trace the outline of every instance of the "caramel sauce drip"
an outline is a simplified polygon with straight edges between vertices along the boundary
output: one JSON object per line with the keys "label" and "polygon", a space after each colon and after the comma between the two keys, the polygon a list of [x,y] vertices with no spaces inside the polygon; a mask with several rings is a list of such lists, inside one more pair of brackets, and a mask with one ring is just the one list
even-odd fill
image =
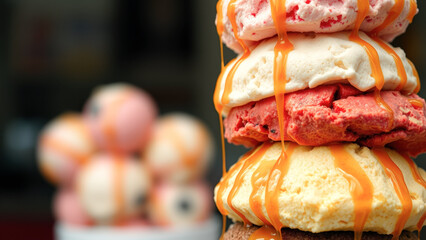
{"label": "caramel sauce drip", "polygon": [[280,134],[282,146],[282,158],[285,158],[284,153],[285,155],[284,138],[285,133],[284,124],[284,114],[285,94],[285,90],[287,81],[286,72],[288,54],[295,48],[289,40],[287,35],[286,24],[286,10],[285,1],[270,0],[271,8],[271,13],[277,32],[278,36],[278,40],[275,46],[274,51],[274,71],[273,75],[274,81],[274,92],[277,106],[277,110],[280,130]]}
{"label": "caramel sauce drip", "polygon": [[413,73],[413,74],[416,78],[416,83],[417,85],[415,89],[414,88],[414,93],[416,93],[416,94],[420,91],[421,85],[419,75],[417,71],[415,66],[414,65],[411,61],[407,59],[407,61],[410,65],[412,69]]}
{"label": "caramel sauce drip", "polygon": [[114,224],[117,225],[122,225],[123,223],[125,211],[125,206],[124,191],[123,186],[124,188],[124,173],[125,161],[123,157],[119,156],[114,156],[113,161],[114,164],[113,169],[113,174],[114,194],[114,199],[117,205],[117,211],[115,217]]}
{"label": "caramel sauce drip", "polygon": [[422,216],[417,224],[416,228],[417,226],[418,235],[418,239],[420,240],[421,230],[423,226],[426,219],[426,211]]}
{"label": "caramel sauce drip", "polygon": [[228,205],[243,221],[245,225],[249,225],[250,221],[240,212],[234,207],[232,203],[232,199],[234,199],[236,195],[239,191],[242,184],[244,180],[245,175],[247,174],[247,170],[256,162],[260,160],[265,154],[272,144],[272,143],[268,142],[253,150],[251,151],[243,157],[244,159],[244,163],[242,167],[238,173],[229,194],[227,200]]}
{"label": "caramel sauce drip", "polygon": [[[408,164],[410,168],[410,170],[414,178],[414,180],[425,188],[426,188],[426,182],[420,174],[417,167],[412,159],[406,154],[401,154],[405,160]],[[423,225],[426,218],[426,212],[425,212],[420,219],[416,226],[417,227],[418,235],[419,240],[420,238],[420,233]]]}
{"label": "caramel sauce drip", "polygon": [[372,72],[372,76],[375,80],[377,89],[381,90],[384,84],[384,78],[380,64],[378,54],[375,48],[370,44],[362,39],[359,35],[359,29],[362,23],[367,15],[370,5],[368,0],[358,0],[358,12],[357,17],[354,28],[349,38],[352,41],[362,46],[368,55],[371,68]]}
{"label": "caramel sauce drip", "polygon": [[408,19],[409,23],[411,23],[417,11],[417,4],[415,0],[410,0],[410,7],[409,12],[407,16],[407,21]]}
{"label": "caramel sauce drip", "polygon": [[424,106],[424,102],[418,99],[408,99],[409,103],[414,107],[423,108]]}
{"label": "caramel sauce drip", "polygon": [[398,91],[402,90],[405,86],[407,82],[407,76],[404,65],[403,64],[401,59],[393,49],[382,40],[378,37],[373,35],[373,36],[370,37],[383,48],[388,54],[392,56],[395,62],[398,75],[400,79],[400,82],[398,86],[395,90]]}
{"label": "caramel sauce drip", "polygon": [[261,239],[266,240],[282,240],[282,238],[280,238],[280,234],[272,227],[267,225],[261,227],[251,234],[251,235],[248,240],[257,240]]}
{"label": "caramel sauce drip", "polygon": [[359,240],[361,239],[363,230],[366,222],[371,211],[372,205],[374,188],[369,178],[365,172],[359,164],[354,158],[351,154],[346,151],[343,145],[333,145],[329,147],[331,152],[335,159],[334,162],[335,166],[343,175],[348,182],[350,186],[351,195],[354,202],[354,239]]}
{"label": "caramel sauce drip", "polygon": [[[233,166],[228,174],[224,174],[221,181],[218,185],[219,187],[217,193],[216,200],[216,204],[219,211],[222,215],[228,215],[228,211],[225,209],[223,199],[224,194],[226,189],[228,189],[230,185],[231,184],[229,180],[232,175],[231,173],[237,169],[240,169],[244,163],[246,158],[245,157],[244,158],[245,154],[240,161],[239,161]],[[251,153],[249,152],[250,153],[245,153],[247,154]]]}
{"label": "caramel sauce drip", "polygon": [[384,100],[381,95],[381,91],[375,88],[374,95],[376,103],[390,115],[388,123],[387,129],[389,132],[392,128],[394,123],[394,113],[392,109],[390,107]]}
{"label": "caramel sauce drip", "polygon": [[[275,158],[271,160],[266,160],[262,162],[254,172],[251,178],[252,192],[251,192],[249,201],[250,207],[254,214],[266,225],[272,225],[267,219],[262,209],[263,209],[262,199],[262,195],[265,191],[266,185],[270,172],[276,161]],[[268,144],[267,142],[263,144]]]}
{"label": "caramel sauce drip", "polygon": [[358,0],[357,4],[358,8],[358,12],[357,17],[354,28],[352,32],[349,37],[350,40],[362,46],[368,55],[371,68],[372,72],[371,76],[375,79],[375,84],[376,88],[375,95],[375,99],[377,104],[386,111],[388,112],[390,121],[388,124],[388,129],[391,129],[393,124],[394,114],[392,110],[385,101],[381,98],[380,91],[384,85],[384,78],[380,63],[379,55],[374,47],[359,36],[359,29],[366,16],[367,16],[370,5],[368,0]]}
{"label": "caramel sauce drip", "polygon": [[398,18],[403,10],[405,1],[403,0],[395,0],[395,4],[390,10],[387,17],[382,24],[377,27],[370,32],[370,37],[384,49],[388,54],[392,56],[395,62],[399,78],[400,78],[400,83],[395,90],[400,91],[406,85],[407,79],[407,75],[402,61],[395,51],[383,41],[378,37],[379,32],[388,26]]}
{"label": "caramel sauce drip", "polygon": [[219,0],[216,6],[217,14],[217,32],[219,37],[220,45],[221,63],[221,71],[225,70],[224,69],[224,65],[223,48],[222,37],[224,29],[223,16],[223,0]]}
{"label": "caramel sauce drip", "polygon": [[238,33],[238,27],[236,22],[235,9],[235,5],[236,0],[231,0],[228,6],[227,11],[227,15],[230,21],[233,28],[234,35],[236,39],[242,47],[244,51],[243,55],[239,57],[228,73],[226,77],[226,79],[224,91],[222,97],[222,104],[226,105],[230,102],[229,97],[229,95],[232,91],[232,87],[233,79],[237,69],[244,60],[249,57],[251,52],[249,48],[241,38],[239,38]]}
{"label": "caramel sauce drip", "polygon": [[281,188],[283,184],[285,176],[289,170],[291,156],[295,149],[298,145],[289,141],[288,146],[284,153],[280,155],[280,156],[270,171],[266,186],[265,195],[265,202],[268,204],[265,204],[266,210],[272,225],[277,231],[281,238],[281,229],[283,225],[280,220],[279,209],[279,196],[286,190]]}
{"label": "caramel sauce drip", "polygon": [[396,20],[400,15],[404,8],[405,2],[405,0],[395,0],[395,2],[392,8],[388,11],[388,15],[386,19],[377,27],[371,31],[371,34],[377,36],[377,34],[388,26]]}
{"label": "caramel sauce drip", "polygon": [[384,148],[373,148],[372,151],[384,169],[386,174],[391,180],[396,193],[402,205],[402,210],[400,215],[395,225],[393,233],[393,240],[399,239],[399,235],[400,235],[407,221],[410,216],[412,208],[412,201],[402,173],[398,166],[393,162]]}

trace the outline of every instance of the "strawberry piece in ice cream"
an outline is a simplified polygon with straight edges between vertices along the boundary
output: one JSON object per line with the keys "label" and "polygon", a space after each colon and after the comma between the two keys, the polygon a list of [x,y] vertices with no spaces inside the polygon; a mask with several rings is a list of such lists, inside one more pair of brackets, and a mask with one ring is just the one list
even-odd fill
{"label": "strawberry piece in ice cream", "polygon": [[[426,120],[424,100],[414,94],[406,97],[397,91],[381,91],[382,97],[393,111],[393,119],[391,114],[377,104],[373,93],[363,93],[349,85],[339,85],[322,86],[312,89],[307,89],[291,93],[285,94],[285,114],[284,125],[286,130],[285,140],[295,141],[301,145],[317,146],[339,142],[356,142],[369,147],[388,146],[415,156],[426,151]],[[231,109],[225,121],[225,136],[230,143],[246,145],[248,148],[269,140],[280,141],[280,133],[275,98],[270,97],[265,99]],[[413,99],[419,104],[412,104]]]}
{"label": "strawberry piece in ice cream", "polygon": [[[357,0],[286,0],[286,7],[287,12],[286,25],[288,32],[311,32],[324,33],[337,32],[345,30],[352,30],[357,16]],[[268,0],[240,0],[235,2],[235,8],[236,24],[238,27],[238,36],[250,46],[256,42],[276,35],[276,30],[271,15],[270,4]],[[367,16],[361,26],[360,31],[369,32],[381,25],[384,20],[388,17],[395,2],[394,0],[370,0],[370,8]],[[404,0],[404,6],[398,17],[389,25],[379,32],[379,36],[388,41],[392,41],[397,36],[404,33],[413,15],[417,10],[416,5],[410,2],[410,0]],[[222,37],[225,44],[230,48],[237,52],[242,53],[242,48],[234,36],[233,30],[231,22],[227,16],[227,11],[230,0],[223,0],[222,8],[223,14],[223,19],[216,19],[224,23],[224,31]]]}

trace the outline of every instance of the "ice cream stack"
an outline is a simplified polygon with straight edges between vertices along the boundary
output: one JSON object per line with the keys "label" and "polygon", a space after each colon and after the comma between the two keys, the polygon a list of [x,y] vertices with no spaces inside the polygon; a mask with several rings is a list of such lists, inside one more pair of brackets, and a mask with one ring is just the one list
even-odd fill
{"label": "ice cream stack", "polygon": [[222,68],[213,97],[223,133],[228,142],[251,148],[223,176],[215,189],[215,200],[218,210],[234,222],[222,236],[226,240],[267,239],[417,239],[426,219],[426,172],[416,166],[411,158],[426,152],[426,114],[425,101],[417,95],[420,89],[419,77],[413,64],[407,59],[403,50],[388,43],[404,32],[418,10],[415,0],[347,0],[343,1],[325,0],[218,0],[216,24],[220,40],[240,55],[225,66],[222,59]]}
{"label": "ice cream stack", "polygon": [[[88,229],[98,226],[124,229],[129,228],[145,228],[145,232],[140,237],[130,239],[149,239],[147,229],[152,227],[165,228],[177,228],[200,224],[211,218],[211,192],[204,179],[207,167],[212,157],[212,143],[210,134],[207,129],[200,121],[189,115],[178,113],[157,117],[157,108],[151,97],[144,91],[128,84],[111,84],[97,88],[86,104],[82,113],[68,113],[61,115],[49,123],[41,133],[38,150],[39,166],[44,176],[59,187],[54,203],[54,212],[59,223],[70,226]],[[126,239],[122,232],[118,239]]]}

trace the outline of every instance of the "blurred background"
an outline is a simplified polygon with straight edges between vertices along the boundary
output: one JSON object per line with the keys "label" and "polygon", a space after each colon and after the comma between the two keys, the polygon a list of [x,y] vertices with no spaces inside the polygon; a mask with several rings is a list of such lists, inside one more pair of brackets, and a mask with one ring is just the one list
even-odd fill
{"label": "blurred background", "polygon": [[[220,67],[219,43],[214,23],[216,11],[216,0],[144,0],[91,0],[58,1],[54,0],[5,0],[0,2],[0,99],[0,239],[53,239],[53,221],[51,202],[55,188],[43,179],[36,164],[35,149],[38,134],[44,124],[65,111],[80,111],[95,86],[120,81],[129,82],[149,92],[157,102],[161,114],[173,111],[181,111],[189,113],[204,121],[214,135],[217,147],[213,166],[208,178],[212,187],[218,182],[221,175],[221,163],[219,125],[212,101],[212,96]],[[404,35],[396,39],[393,44],[402,47],[417,67],[421,79],[426,79],[426,2],[418,1],[420,11]],[[247,149],[226,145],[229,166]],[[420,166],[426,167],[426,154],[415,159]],[[231,51],[225,49],[225,61],[235,56]],[[419,95],[426,98],[426,88]]]}

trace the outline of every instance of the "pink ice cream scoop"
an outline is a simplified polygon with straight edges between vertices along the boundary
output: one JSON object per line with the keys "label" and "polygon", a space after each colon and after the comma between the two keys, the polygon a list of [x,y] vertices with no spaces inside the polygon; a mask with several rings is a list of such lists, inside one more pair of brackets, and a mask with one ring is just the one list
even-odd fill
{"label": "pink ice cream scoop", "polygon": [[199,182],[182,185],[170,183],[162,183],[156,186],[151,193],[150,202],[149,215],[154,224],[165,226],[186,226],[196,224],[208,219],[211,214],[212,204],[212,192],[205,183]]}
{"label": "pink ice cream scoop", "polygon": [[[287,11],[286,20],[286,27],[288,32],[315,32],[319,33],[336,32],[353,29],[355,21],[357,17],[357,0],[288,0],[285,2]],[[276,31],[271,14],[270,0],[241,0],[237,1],[225,0],[219,1],[219,10],[222,9],[223,19],[216,19],[217,24],[223,23],[224,27],[222,38],[224,43],[230,48],[239,53],[243,50],[234,35],[232,23],[228,17],[228,11],[230,3],[234,2],[235,10],[235,23],[237,27],[238,37],[243,40],[250,46],[256,44],[256,42],[276,35]],[[402,0],[398,1],[390,0],[370,0],[370,8],[367,16],[361,26],[360,30],[366,32],[371,32],[380,26],[391,13],[397,17],[385,27],[378,32],[377,34],[387,41],[391,41],[397,36],[405,32],[408,25],[417,11],[416,0]]]}
{"label": "pink ice cream scoop", "polygon": [[103,149],[111,152],[128,153],[139,151],[146,143],[150,136],[153,123],[157,114],[157,110],[154,102],[148,94],[138,88],[125,84],[112,84],[97,89],[87,103],[84,110],[84,115],[93,136],[97,144]]}
{"label": "pink ice cream scoop", "polygon": [[87,214],[83,209],[79,199],[75,191],[67,188],[59,190],[54,199],[54,204],[53,209],[56,217],[60,222],[76,226],[87,226],[92,224],[92,222]]}
{"label": "pink ice cream scoop", "polygon": [[207,127],[199,120],[189,115],[181,113],[172,113],[161,118],[156,122],[152,138],[143,153],[143,157],[146,162],[148,167],[157,180],[163,181],[184,183],[202,178],[208,168],[213,152],[213,142]]}
{"label": "pink ice cream scoop", "polygon": [[78,169],[84,164],[86,163],[91,156],[96,150],[95,144],[81,115],[74,113],[68,113],[60,116],[50,122],[43,130],[40,136],[38,144],[38,160],[41,172],[50,182],[62,185],[71,185]]}

